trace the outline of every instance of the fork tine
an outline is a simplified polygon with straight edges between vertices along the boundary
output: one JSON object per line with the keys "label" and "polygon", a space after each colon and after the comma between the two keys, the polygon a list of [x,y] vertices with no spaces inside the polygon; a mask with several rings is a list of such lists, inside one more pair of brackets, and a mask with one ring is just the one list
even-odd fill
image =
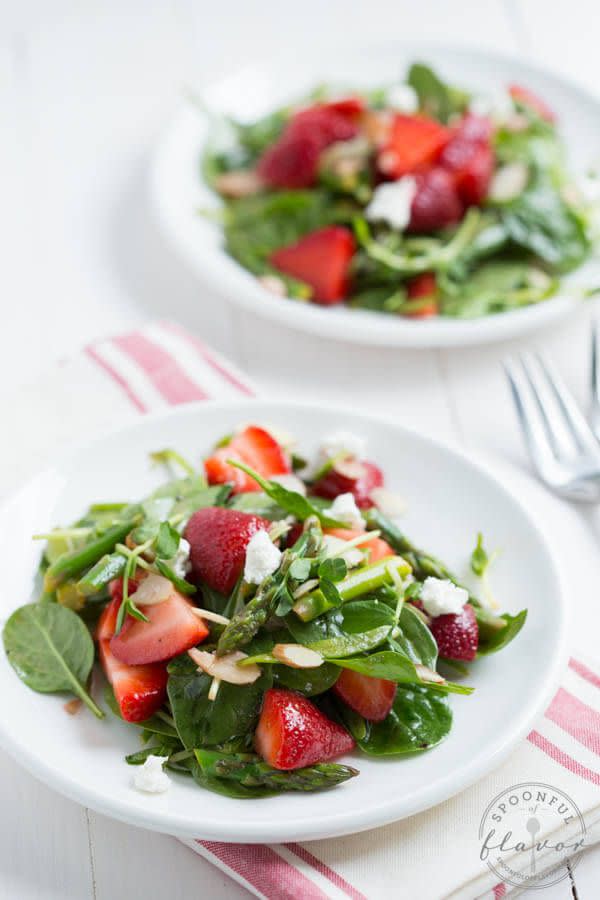
{"label": "fork tine", "polygon": [[517,415],[528,451],[533,464],[542,479],[546,479],[550,469],[555,465],[555,456],[542,415],[539,403],[534,398],[531,384],[525,376],[525,371],[521,362],[521,372],[517,370],[516,362],[507,358],[504,362],[504,369],[511,391]]}
{"label": "fork tine", "polygon": [[597,439],[600,440],[600,324],[598,319],[595,319],[592,325],[591,356],[590,377],[591,399],[590,413],[591,427]]}
{"label": "fork tine", "polygon": [[590,428],[573,397],[552,363],[545,360],[537,353],[535,357],[539,367],[545,377],[546,383],[553,395],[561,411],[572,438],[580,451],[599,454],[598,444]]}

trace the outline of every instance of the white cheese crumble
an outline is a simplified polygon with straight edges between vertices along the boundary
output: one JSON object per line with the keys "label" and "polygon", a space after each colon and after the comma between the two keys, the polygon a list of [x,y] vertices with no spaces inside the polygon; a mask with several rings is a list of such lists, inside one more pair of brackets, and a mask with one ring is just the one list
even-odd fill
{"label": "white cheese crumble", "polygon": [[365,210],[365,217],[370,221],[383,221],[388,223],[391,227],[401,231],[407,227],[410,220],[412,203],[417,191],[417,184],[415,178],[411,176],[404,176],[396,181],[380,184],[374,190],[371,200]]}
{"label": "white cheese crumble", "polygon": [[508,91],[497,91],[497,93],[477,95],[472,98],[469,107],[469,111],[475,115],[485,117],[490,117],[496,121],[501,122],[507,120],[514,113],[515,109],[514,102]]}
{"label": "white cheese crumble", "polygon": [[191,569],[190,554],[190,544],[185,538],[181,538],[178,549],[175,556],[170,560],[167,563],[176,575],[183,580],[190,570]]}
{"label": "white cheese crumble", "polygon": [[391,108],[398,112],[412,114],[418,111],[419,105],[419,101],[417,93],[409,84],[403,83],[398,83],[389,87],[385,94],[385,102],[386,106]]}
{"label": "white cheese crumble", "polygon": [[446,614],[455,614],[460,613],[464,605],[468,600],[468,593],[466,589],[458,587],[448,580],[439,579],[434,577],[427,577],[423,585],[420,596],[424,608],[428,615],[435,617]]}
{"label": "white cheese crumble", "polygon": [[322,441],[320,449],[322,454],[328,459],[345,454],[359,460],[364,458],[366,454],[366,439],[353,433],[345,431],[338,431],[326,436]]}
{"label": "white cheese crumble", "polygon": [[133,785],[136,790],[147,793],[162,793],[168,790],[172,781],[163,770],[163,764],[168,758],[154,755],[149,755],[143,764],[136,768],[133,777]]}
{"label": "white cheese crumble", "polygon": [[244,573],[244,578],[247,583],[254,584],[259,584],[279,567],[282,553],[272,542],[266,530],[259,530],[252,537],[247,546]]}
{"label": "white cheese crumble", "polygon": [[324,510],[325,514],[331,518],[344,523],[353,528],[364,529],[364,521],[360,511],[356,504],[353,493],[348,492],[337,496],[331,506]]}
{"label": "white cheese crumble", "polygon": [[305,483],[297,476],[291,473],[289,474],[275,475],[271,476],[270,480],[276,482],[286,489],[300,494],[306,497],[307,489]]}

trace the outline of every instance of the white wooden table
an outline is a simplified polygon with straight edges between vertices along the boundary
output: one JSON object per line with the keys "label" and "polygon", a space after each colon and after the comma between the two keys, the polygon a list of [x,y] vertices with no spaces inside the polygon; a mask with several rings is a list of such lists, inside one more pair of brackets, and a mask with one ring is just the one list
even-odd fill
{"label": "white wooden table", "polygon": [[[310,42],[331,39],[426,38],[522,53],[594,88],[600,74],[597,51],[600,11],[595,0],[452,0],[371,0],[365,3],[270,0],[211,2],[204,0],[63,0],[0,1],[0,227],[2,235],[0,357],[0,412],[4,423],[10,422],[15,387],[34,383],[40,373],[90,339],[158,315],[178,318],[232,357],[270,394],[331,399],[388,413],[440,437],[526,465],[498,361],[520,344],[449,352],[411,352],[336,346],[262,322],[213,299],[167,249],[148,214],[147,165],[154,143],[186,85],[267,52],[274,42],[292,42],[296,54]],[[12,760],[0,753],[0,900],[88,900],[236,898],[247,894],[172,838],[118,824],[67,801],[23,772]],[[583,398],[590,309],[570,321],[540,335],[534,341],[557,359],[576,393]],[[600,894],[600,850],[583,859],[574,877],[543,893],[546,900],[592,900]],[[40,438],[40,448],[30,448],[12,477],[17,480],[52,451]],[[589,524],[597,529],[600,519],[589,512]],[[3,428],[3,441],[11,441],[10,428]],[[590,633],[587,650],[598,652]]]}

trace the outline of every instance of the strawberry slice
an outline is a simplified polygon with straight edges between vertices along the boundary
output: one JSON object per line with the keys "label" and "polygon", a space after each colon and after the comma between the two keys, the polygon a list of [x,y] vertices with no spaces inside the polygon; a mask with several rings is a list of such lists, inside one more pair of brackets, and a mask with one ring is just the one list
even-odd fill
{"label": "strawberry slice", "polygon": [[271,689],[266,692],[262,709],[255,735],[255,746],[258,752],[269,765],[279,770],[289,770],[324,762],[351,751],[355,745],[353,738],[342,726],[330,720],[307,698],[295,692],[283,689]]}
{"label": "strawberry slice", "polygon": [[116,658],[111,651],[110,642],[115,630],[118,611],[121,601],[119,597],[112,600],[104,610],[98,624],[97,635],[100,661],[105,674],[112,687],[122,716],[126,721],[139,722],[149,718],[162,706],[166,698],[167,673],[165,664],[159,663],[137,666],[127,665]]}
{"label": "strawberry slice", "polygon": [[293,244],[280,248],[270,255],[270,261],[275,268],[308,284],[313,290],[312,301],[324,305],[331,305],[342,301],[349,291],[350,275],[349,271],[352,258],[356,248],[355,240],[349,229],[341,226],[328,226],[309,233]]}
{"label": "strawberry slice", "polygon": [[369,532],[352,529],[338,528],[328,528],[324,530],[324,534],[336,537],[346,541],[352,540],[364,533],[367,538],[363,543],[358,543],[356,546],[370,551],[369,562],[373,563],[390,556],[394,556],[394,551],[386,541],[380,538],[368,539],[368,533]]}
{"label": "strawberry slice", "polygon": [[453,176],[446,170],[438,166],[415,176],[417,184],[417,191],[412,203],[409,230],[415,233],[428,232],[443,228],[459,221],[463,213],[463,207],[455,185]]}
{"label": "strawberry slice", "polygon": [[451,135],[450,130],[435,120],[423,115],[410,116],[397,113],[392,120],[387,141],[380,150],[377,157],[377,165],[380,172],[387,178],[396,179],[418,170],[435,162]]}
{"label": "strawberry slice", "polygon": [[435,274],[426,272],[412,278],[407,284],[407,294],[409,299],[415,299],[428,298],[428,301],[413,311],[404,313],[404,315],[411,318],[420,319],[427,318],[438,315],[439,311],[439,305],[437,297],[437,283]]}
{"label": "strawberry slice", "polygon": [[446,614],[435,617],[431,620],[430,629],[437,643],[440,656],[450,659],[471,662],[476,656],[479,640],[478,626],[474,611],[471,605],[466,603],[459,614]]}
{"label": "strawberry slice", "polygon": [[489,140],[491,133],[491,126],[488,119],[471,115],[464,118],[453,136],[440,155],[439,164],[453,175],[456,189],[461,199],[466,205],[479,204],[485,199],[494,170],[495,158]]}
{"label": "strawberry slice", "polygon": [[371,492],[374,488],[383,486],[384,480],[382,471],[374,463],[366,461],[342,461],[337,462],[328,472],[312,485],[311,491],[318,496],[334,500],[339,494],[352,493],[359,508],[369,508],[374,505],[370,497]]}
{"label": "strawberry slice", "polygon": [[344,668],[333,688],[335,694],[352,709],[368,721],[379,722],[385,720],[393,705],[398,687],[394,682],[360,674]]}
{"label": "strawberry slice", "polygon": [[253,535],[260,530],[268,530],[272,523],[262,517],[230,509],[216,507],[200,509],[192,515],[185,530],[185,538],[190,542],[190,557],[193,578],[226,595],[230,594],[242,572],[245,564],[246,548]]}
{"label": "strawberry slice", "polygon": [[252,477],[228,464],[227,460],[232,458],[245,463],[265,478],[269,478],[274,475],[287,474],[291,471],[289,456],[271,434],[256,426],[249,426],[233,437],[227,446],[219,448],[204,462],[206,475],[210,484],[232,483],[234,493],[259,491],[260,487]]}
{"label": "strawberry slice", "polygon": [[208,636],[209,631],[202,619],[192,612],[193,604],[185,597],[174,589],[172,593],[165,601],[149,606],[140,606],[140,610],[149,618],[146,622],[127,616],[118,635],[113,636],[110,641],[110,650],[116,659],[131,666],[136,666],[168,660],[201,642]]}
{"label": "strawberry slice", "polygon": [[354,120],[360,116],[365,111],[365,102],[361,97],[355,96],[349,96],[349,97],[327,102],[322,105],[322,108],[333,111]]}
{"label": "strawberry slice", "polygon": [[545,101],[529,89],[517,84],[510,84],[508,89],[510,95],[514,101],[527,107],[532,110],[541,118],[550,123],[556,122],[556,116],[553,110],[549,107]]}
{"label": "strawberry slice", "polygon": [[339,101],[338,103],[318,105],[299,111],[292,117],[278,140],[264,152],[258,162],[257,170],[260,178],[268,185],[275,188],[303,188],[312,186],[317,181],[319,155],[326,147],[335,142],[351,139],[356,135],[358,130],[352,119],[359,114],[351,111],[355,108],[356,100],[348,107],[349,101]]}

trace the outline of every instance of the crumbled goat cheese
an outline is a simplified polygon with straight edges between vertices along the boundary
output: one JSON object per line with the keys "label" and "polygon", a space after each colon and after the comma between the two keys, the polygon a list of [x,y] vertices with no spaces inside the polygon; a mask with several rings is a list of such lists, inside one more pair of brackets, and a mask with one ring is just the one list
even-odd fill
{"label": "crumbled goat cheese", "polygon": [[162,793],[169,789],[171,780],[163,769],[163,764],[167,758],[154,755],[149,755],[143,764],[136,768],[133,777],[133,785],[137,790],[147,793]]}
{"label": "crumbled goat cheese", "polygon": [[370,221],[383,221],[388,223],[391,227],[401,231],[407,227],[410,220],[412,203],[417,191],[417,186],[415,178],[411,176],[405,176],[395,181],[381,184],[375,188],[370,202],[365,210],[365,217]]}
{"label": "crumbled goat cheese", "polygon": [[475,115],[485,117],[490,117],[496,121],[501,122],[506,120],[514,113],[515,109],[514,102],[508,91],[497,91],[496,93],[484,95],[477,95],[473,97],[469,105],[469,111]]}
{"label": "crumbled goat cheese", "polygon": [[276,482],[286,489],[300,494],[306,497],[307,491],[305,483],[297,476],[293,474],[284,474],[278,475],[271,476],[270,480]]}
{"label": "crumbled goat cheese", "polygon": [[190,543],[185,539],[181,537],[178,549],[175,556],[170,561],[169,559],[168,564],[175,574],[180,578],[184,579],[191,569],[190,554]]}
{"label": "crumbled goat cheese", "polygon": [[401,113],[412,114],[418,111],[419,105],[419,101],[417,93],[409,84],[403,83],[399,83],[391,86],[386,90],[385,99],[386,106],[391,108]]}
{"label": "crumbled goat cheese", "polygon": [[446,614],[459,614],[468,599],[468,592],[463,588],[458,587],[448,580],[439,579],[434,577],[427,577],[423,585],[420,597],[424,608],[428,615],[435,617]]}
{"label": "crumbled goat cheese", "polygon": [[324,511],[326,515],[333,519],[344,523],[353,528],[364,529],[364,521],[355,501],[354,495],[348,492],[337,496],[331,506]]}
{"label": "crumbled goat cheese", "polygon": [[335,457],[339,456],[344,453],[356,459],[363,459],[366,454],[366,440],[362,437],[350,432],[343,431],[339,431],[326,436],[323,440],[320,448],[322,455],[329,459]]}
{"label": "crumbled goat cheese", "polygon": [[274,545],[266,531],[260,530],[253,535],[246,548],[246,557],[244,571],[244,578],[247,583],[259,584],[279,567],[282,555],[280,550]]}

